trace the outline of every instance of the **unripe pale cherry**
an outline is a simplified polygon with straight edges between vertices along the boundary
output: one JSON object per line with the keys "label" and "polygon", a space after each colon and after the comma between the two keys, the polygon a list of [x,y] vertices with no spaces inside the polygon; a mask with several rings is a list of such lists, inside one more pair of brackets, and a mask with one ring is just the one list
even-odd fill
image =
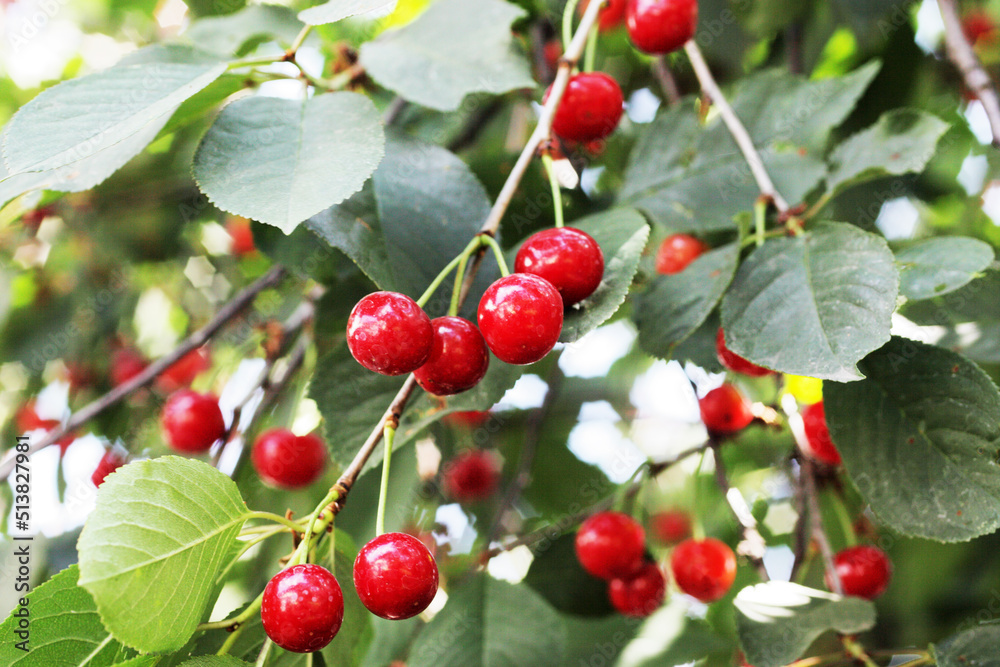
{"label": "unripe pale cherry", "polygon": [[356,360],[370,370],[385,375],[394,376],[412,372],[425,363],[430,355],[433,341],[433,330],[430,319],[419,305],[411,298],[400,293],[383,291],[369,294],[356,304],[349,317],[347,327],[347,340],[349,349]]}
{"label": "unripe pale cherry", "polygon": [[276,574],[265,587],[261,607],[261,619],[265,632],[272,641],[285,650],[298,653],[317,652],[331,642],[341,627],[344,613],[344,603],[341,587],[331,572],[321,566],[313,564],[298,564]]}
{"label": "unripe pale cherry", "polygon": [[404,533],[385,533],[368,542],[360,551],[355,561],[353,573],[355,587],[361,601],[368,610],[380,617],[392,620],[400,620],[413,617],[426,609],[436,595],[439,577],[437,565],[428,548],[419,539]]}
{"label": "unripe pale cherry", "polygon": [[604,259],[602,250],[595,240],[587,233],[571,227],[545,229],[534,234],[526,240],[517,253],[515,263],[515,271],[519,273],[529,273],[546,279],[560,292],[564,306],[568,307],[589,297],[601,283],[604,271]]}

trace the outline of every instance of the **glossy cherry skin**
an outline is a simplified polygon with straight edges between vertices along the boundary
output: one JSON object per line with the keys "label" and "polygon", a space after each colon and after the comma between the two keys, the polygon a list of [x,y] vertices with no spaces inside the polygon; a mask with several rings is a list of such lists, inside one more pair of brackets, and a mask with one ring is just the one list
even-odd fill
{"label": "glossy cherry skin", "polygon": [[669,510],[652,515],[650,519],[651,529],[654,536],[661,542],[668,545],[678,543],[691,536],[692,528],[691,521],[688,513],[682,510]]}
{"label": "glossy cherry skin", "polygon": [[654,562],[646,562],[636,574],[628,578],[614,578],[609,583],[609,598],[614,608],[624,615],[639,618],[649,616],[663,604],[666,592],[666,581],[660,568]]}
{"label": "glossy cherry skin", "polygon": [[517,253],[515,263],[515,272],[538,275],[550,282],[559,292],[566,307],[579,302],[591,295],[601,283],[604,271],[604,259],[602,249],[589,234],[574,228],[564,227],[544,230],[534,234],[526,240]]}
{"label": "glossy cherry skin", "polygon": [[91,480],[95,487],[100,487],[107,476],[127,463],[127,459],[114,450],[108,450],[101,458],[95,470],[92,474]]}
{"label": "glossy cherry skin", "polygon": [[754,417],[746,400],[739,390],[731,384],[725,384],[707,393],[699,402],[702,419],[707,429],[711,433],[719,435],[728,435],[741,431],[752,422]]}
{"label": "glossy cherry skin", "polygon": [[216,398],[208,394],[200,394],[190,390],[184,389],[173,393],[167,400],[162,410],[161,421],[168,443],[173,449],[183,452],[198,453],[207,451],[215,441],[223,437],[225,433],[225,422]]}
{"label": "glossy cherry skin", "polygon": [[656,254],[655,265],[656,272],[663,275],[670,275],[680,273],[698,257],[708,251],[710,247],[700,240],[692,236],[684,234],[677,234],[667,237],[661,244]]}
{"label": "glossy cherry skin", "polygon": [[[865,598],[871,600],[883,594],[887,588],[892,574],[892,563],[886,554],[879,548],[868,545],[858,545],[838,552],[834,557],[834,566],[839,576],[844,595]],[[829,573],[826,578],[827,587],[831,590],[835,588]]]}
{"label": "glossy cherry skin", "polygon": [[394,376],[412,372],[425,363],[430,355],[433,342],[433,329],[430,319],[419,305],[412,298],[399,293],[382,291],[370,294],[359,301],[350,314],[347,326],[347,338],[349,349],[356,360],[368,369],[384,375]]}
{"label": "glossy cherry skin", "polygon": [[472,323],[460,317],[449,316],[432,319],[433,339],[430,356],[424,364],[414,371],[416,381],[425,391],[440,396],[454,395],[472,388],[485,376],[489,363],[489,352],[482,335]]}
{"label": "glossy cherry skin", "polygon": [[368,542],[360,551],[355,561],[353,574],[355,587],[364,606],[375,615],[392,620],[399,620],[413,617],[426,609],[436,595],[439,577],[436,562],[426,546],[419,539],[404,533],[385,533]]}
{"label": "glossy cherry skin", "polygon": [[489,348],[500,360],[510,364],[521,365],[533,363],[543,358],[553,349],[561,333],[563,320],[563,302],[557,289],[545,279],[531,274],[514,273],[495,281],[486,291],[480,301],[477,315],[479,328]]}
{"label": "glossy cherry skin", "polygon": [[157,387],[167,393],[190,385],[199,374],[211,367],[211,363],[209,355],[205,348],[196,348],[182,357],[160,374],[155,381]]}
{"label": "glossy cherry skin", "polygon": [[[599,10],[598,15],[598,27],[601,32],[605,32],[614,28],[624,23],[627,0],[609,0],[606,6]],[[582,16],[589,5],[589,0],[582,0],[578,6],[578,13]]]}
{"label": "glossy cherry skin", "polygon": [[683,542],[674,549],[671,558],[671,568],[678,587],[685,593],[705,603],[709,603],[719,599],[725,595],[733,584],[736,573],[736,561],[735,554],[729,546],[713,537],[702,540],[689,539]]}
{"label": "glossy cherry skin", "polygon": [[650,54],[665,54],[679,49],[694,36],[697,27],[698,15],[697,0],[629,0],[626,9],[626,25],[629,36],[634,45],[640,50]]}
{"label": "glossy cherry skin", "polygon": [[[570,79],[553,117],[552,131],[564,140],[587,142],[604,138],[611,134],[617,126],[623,112],[623,95],[617,82],[610,76],[601,72],[589,72],[573,75]],[[547,100],[549,91],[544,95]]]}
{"label": "glossy cherry skin", "polygon": [[444,467],[442,474],[442,490],[446,496],[461,503],[471,503],[486,499],[494,494],[499,484],[501,467],[496,457],[487,451],[473,449],[462,452]]}
{"label": "glossy cherry skin", "polygon": [[130,380],[144,370],[148,366],[148,362],[142,354],[133,348],[125,347],[112,352],[111,357],[109,373],[114,386],[118,386]]}
{"label": "glossy cherry skin", "polygon": [[251,453],[251,461],[258,474],[266,483],[279,488],[294,489],[308,486],[322,474],[327,456],[325,444],[319,437],[313,434],[295,436],[289,429],[275,428],[260,434],[254,443]]}
{"label": "glossy cherry skin", "polygon": [[232,254],[238,257],[241,257],[253,253],[256,249],[249,219],[234,216],[227,219],[226,224],[226,229],[232,240],[230,248]]}
{"label": "glossy cherry skin", "polygon": [[619,512],[601,512],[590,517],[580,526],[575,539],[575,549],[578,560],[583,568],[589,573],[597,577],[609,580],[634,576],[642,567],[645,561],[645,534],[642,526],[629,516]]}
{"label": "glossy cherry skin", "polygon": [[830,436],[825,416],[824,403],[821,401],[803,408],[801,414],[803,421],[806,439],[803,452],[811,458],[822,463],[832,466],[840,466],[842,459]]}
{"label": "glossy cherry skin", "polygon": [[717,333],[716,340],[716,349],[717,357],[722,365],[729,370],[738,373],[754,377],[761,377],[773,374],[773,371],[756,365],[726,348],[724,330],[720,327]]}
{"label": "glossy cherry skin", "polygon": [[344,613],[344,602],[341,587],[332,573],[317,564],[299,564],[286,569],[275,575],[265,587],[261,607],[261,619],[265,632],[274,643],[287,651],[302,653],[318,651],[330,643],[341,627]]}

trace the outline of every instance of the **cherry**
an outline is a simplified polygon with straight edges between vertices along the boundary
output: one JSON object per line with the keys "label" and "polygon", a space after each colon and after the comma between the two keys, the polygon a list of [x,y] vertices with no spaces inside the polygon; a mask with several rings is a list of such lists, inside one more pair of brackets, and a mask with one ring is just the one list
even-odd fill
{"label": "cherry", "polygon": [[666,590],[666,581],[660,568],[654,562],[646,562],[636,574],[628,578],[616,578],[611,580],[609,584],[609,597],[612,604],[619,612],[625,615],[639,618],[648,616],[661,606],[665,598]]}
{"label": "cherry", "polygon": [[112,352],[109,373],[114,386],[118,386],[130,380],[144,370],[148,365],[148,360],[136,349],[129,347],[123,347]]}
{"label": "cherry", "polygon": [[54,205],[48,205],[42,207],[36,208],[26,212],[21,216],[21,221],[24,226],[32,230],[37,230],[40,226],[44,219],[55,214],[56,210]]}
{"label": "cherry", "polygon": [[720,435],[726,435],[735,433],[745,428],[752,422],[754,417],[746,400],[737,388],[730,384],[725,384],[711,391],[698,402],[703,422],[710,433]]}
{"label": "cherry", "polygon": [[803,453],[815,460],[831,466],[839,466],[842,461],[841,457],[830,436],[825,417],[824,403],[820,401],[803,409],[801,413],[804,425],[805,437]]}
{"label": "cherry", "polygon": [[[606,6],[598,11],[598,27],[601,32],[606,32],[624,23],[627,0],[609,0]],[[588,7],[590,0],[583,0],[578,7],[579,15],[583,15]]]}
{"label": "cherry", "polygon": [[414,371],[426,362],[432,349],[434,331],[429,318],[420,306],[411,298],[400,293],[380,291],[367,295],[356,304],[349,317],[347,328],[347,340],[350,351],[356,360],[370,370],[389,376],[405,374]]}
{"label": "cherry", "polygon": [[478,324],[489,348],[499,359],[509,364],[522,365],[533,363],[541,359],[553,349],[561,332],[563,320],[563,303],[558,291],[549,281],[535,275],[514,273],[496,281],[487,288],[478,306]]}
{"label": "cherry", "polygon": [[421,387],[430,393],[440,396],[452,395],[471,389],[483,378],[488,368],[489,354],[486,344],[479,330],[470,322],[462,318],[451,316],[436,318],[430,322],[433,328],[433,340],[430,356],[424,364],[414,371],[415,379]]}
{"label": "cherry", "polygon": [[651,54],[665,54],[679,49],[694,36],[697,27],[698,13],[697,0],[629,0],[626,9],[626,25],[630,39],[638,49]]}
{"label": "cherry", "polygon": [[250,222],[247,218],[232,216],[227,219],[225,227],[232,240],[230,248],[233,255],[240,257],[256,252],[256,250]]}
{"label": "cherry", "polygon": [[[838,552],[834,557],[834,566],[839,577],[844,595],[866,598],[871,600],[883,594],[887,588],[892,574],[892,564],[887,555],[879,548],[868,545],[858,545]],[[831,591],[835,588],[829,572],[826,577],[827,586]]]}
{"label": "cherry", "polygon": [[713,602],[726,594],[734,582],[736,571],[736,559],[731,547],[713,537],[702,540],[688,539],[676,547],[671,557],[671,568],[678,587],[685,593],[705,603]]}
{"label": "cherry", "polygon": [[174,449],[184,452],[203,452],[208,450],[214,442],[225,435],[225,423],[216,398],[208,394],[200,394],[184,388],[170,395],[163,407],[161,419],[168,443]]}
{"label": "cherry", "polygon": [[684,234],[677,234],[667,237],[661,244],[656,255],[655,268],[658,274],[669,275],[680,273],[698,257],[708,251],[710,247],[700,240],[692,236]]}
{"label": "cherry", "polygon": [[589,234],[574,228],[564,227],[544,230],[534,234],[526,240],[517,253],[515,263],[515,272],[537,275],[549,281],[560,293],[564,306],[570,306],[590,296],[600,284],[604,273],[604,259],[602,249]]}
{"label": "cherry", "polygon": [[406,619],[421,613],[431,603],[437,592],[439,576],[435,560],[425,545],[415,537],[402,533],[385,533],[368,542],[360,551],[355,561],[353,574],[355,587],[364,606],[375,615],[392,620]]}
{"label": "cherry", "polygon": [[264,590],[261,606],[261,619],[265,632],[274,643],[287,651],[302,653],[318,651],[330,643],[341,627],[344,613],[344,602],[341,587],[332,573],[317,564],[298,564],[279,572],[269,581]]}
{"label": "cherry", "polygon": [[275,428],[260,434],[253,446],[251,454],[251,461],[258,474],[266,483],[280,488],[293,489],[308,486],[322,474],[327,456],[326,446],[320,438],[313,434],[295,436],[289,429]]}
{"label": "cherry", "polygon": [[726,348],[724,332],[721,326],[717,332],[716,341],[716,349],[717,357],[722,365],[731,371],[745,375],[756,377],[761,377],[773,374],[773,371],[756,365]]}
{"label": "cherry", "polygon": [[95,487],[99,488],[103,483],[106,477],[113,472],[127,463],[127,459],[113,449],[105,452],[92,475],[91,480]]}
{"label": "cherry", "polygon": [[650,520],[652,531],[658,540],[666,544],[676,544],[691,536],[692,526],[688,513],[682,510],[667,510],[653,515]]}
{"label": "cherry", "polygon": [[[554,133],[565,140],[585,142],[604,138],[612,133],[620,120],[623,110],[623,95],[617,82],[607,74],[600,72],[577,73],[570,78],[567,87],[555,112],[552,123],[552,129]],[[545,100],[550,93],[546,90]]]}
{"label": "cherry", "polygon": [[[36,412],[36,399],[30,399],[17,411],[15,419],[18,430],[22,434],[44,429],[46,433],[60,426],[60,420],[54,419],[41,419]],[[55,443],[60,449],[60,455],[64,455],[69,447],[75,440],[75,434],[70,432]]]}
{"label": "cherry", "polygon": [[580,526],[575,539],[575,548],[577,557],[582,567],[592,575],[605,579],[628,578],[635,575],[643,566],[645,559],[645,534],[642,526],[629,516],[619,512],[601,512],[590,517]]}
{"label": "cherry", "polygon": [[459,426],[467,428],[475,428],[484,424],[490,419],[491,412],[487,411],[473,411],[457,411],[444,416],[443,421],[452,426]]}
{"label": "cherry", "polygon": [[198,375],[212,366],[209,355],[205,348],[196,348],[183,356],[159,375],[155,382],[157,387],[163,391],[170,392],[189,386]]}
{"label": "cherry", "polygon": [[458,454],[442,471],[442,488],[445,495],[461,503],[469,503],[483,500],[494,494],[499,484],[501,467],[495,456],[487,451],[471,449]]}
{"label": "cherry", "polygon": [[996,39],[998,27],[989,13],[983,10],[971,10],[962,17],[962,28],[965,35],[971,44],[976,45],[981,39],[985,42],[992,42]]}

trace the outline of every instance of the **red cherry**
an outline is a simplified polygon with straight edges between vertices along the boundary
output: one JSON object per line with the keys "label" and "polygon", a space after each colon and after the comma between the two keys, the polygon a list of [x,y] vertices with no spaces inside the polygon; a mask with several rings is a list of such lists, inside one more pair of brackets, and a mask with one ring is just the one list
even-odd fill
{"label": "red cherry", "polygon": [[815,460],[831,466],[839,466],[842,462],[841,457],[830,436],[825,417],[824,403],[820,401],[805,408],[801,413],[804,425],[806,440],[804,446],[803,453]]}
{"label": "red cherry", "polygon": [[123,456],[114,450],[107,450],[101,459],[91,477],[92,483],[99,488],[103,483],[106,477],[113,472],[127,463],[127,459]]}
{"label": "red cherry", "polygon": [[490,419],[491,412],[487,411],[459,411],[445,415],[442,419],[446,424],[468,428],[475,428],[484,424]]}
{"label": "red cherry", "polygon": [[580,526],[575,539],[575,548],[577,557],[582,567],[591,574],[602,579],[628,578],[635,575],[642,567],[645,561],[645,534],[642,526],[629,516],[619,512],[601,512],[590,517]]}
{"label": "red cherry", "polygon": [[130,380],[143,371],[148,365],[148,360],[138,351],[133,348],[125,347],[116,350],[112,352],[109,373],[114,386],[118,386]]}
{"label": "red cherry", "polygon": [[472,323],[462,318],[451,316],[436,318],[430,322],[433,328],[433,341],[430,355],[426,363],[414,371],[415,379],[421,387],[430,393],[440,396],[452,395],[471,389],[483,378],[488,368],[489,360],[489,353],[482,335]]}
{"label": "red cherry", "polygon": [[188,387],[199,374],[212,366],[209,355],[205,348],[196,348],[186,354],[165,370],[158,376],[155,382],[158,388],[166,392],[171,392],[184,387]]}
{"label": "red cherry", "polygon": [[[565,140],[585,142],[603,138],[611,134],[617,126],[623,111],[623,95],[617,82],[610,76],[601,72],[588,72],[574,75],[570,78],[567,87],[553,116],[552,129],[554,133]],[[548,98],[551,87],[546,93],[544,99]]]}
{"label": "red cherry", "polygon": [[41,429],[49,431],[60,426],[61,421],[54,419],[41,419],[36,412],[36,403],[35,399],[28,399],[17,412],[15,419],[18,430],[21,434]]}
{"label": "red cherry", "polygon": [[655,266],[657,273],[665,275],[680,273],[699,256],[710,250],[709,246],[700,240],[692,236],[684,234],[675,234],[664,239],[658,250],[655,262]]}
{"label": "red cherry", "polygon": [[[614,28],[624,23],[627,0],[609,0],[606,6],[598,11],[598,24],[600,32],[605,32]],[[578,7],[579,15],[583,15],[588,7],[590,0],[583,0]]]}
{"label": "red cherry", "polygon": [[694,36],[697,27],[698,9],[696,0],[629,0],[626,9],[626,25],[630,39],[638,49],[651,54],[665,54],[679,49]]}
{"label": "red cherry", "polygon": [[721,435],[733,434],[745,428],[752,422],[754,417],[746,400],[737,388],[729,384],[725,384],[711,391],[699,401],[700,410],[703,422],[710,433]]}
{"label": "red cherry", "polygon": [[668,510],[654,515],[650,518],[652,531],[655,537],[664,544],[676,544],[691,536],[692,526],[688,513],[682,510]]}
{"label": "red cherry", "polygon": [[45,206],[30,210],[22,215],[21,221],[24,226],[32,230],[37,230],[40,226],[44,219],[50,216],[55,215],[56,209],[54,205]]}
{"label": "red cherry", "polygon": [[[892,574],[892,564],[886,553],[876,547],[868,545],[858,545],[838,552],[834,558],[834,566],[840,579],[844,595],[873,599],[883,594],[887,588]],[[834,590],[832,578],[827,573],[826,582],[829,589]]]}
{"label": "red cherry", "polygon": [[322,474],[327,457],[326,446],[318,436],[311,434],[296,437],[289,429],[277,428],[263,432],[256,440],[251,451],[251,461],[258,474],[266,483],[280,488],[293,489],[308,486]]}
{"label": "red cherry", "polygon": [[636,574],[629,578],[616,578],[611,580],[609,584],[609,597],[612,604],[619,612],[625,615],[639,618],[649,616],[664,603],[666,591],[666,581],[660,568],[654,562],[646,562]]}
{"label": "red cherry", "polygon": [[341,627],[344,613],[344,602],[341,588],[333,574],[323,567],[313,564],[299,564],[281,571],[269,581],[264,590],[261,606],[261,619],[265,632],[274,643],[287,651],[302,653],[318,651],[330,643]]}
{"label": "red cherry", "polygon": [[167,400],[163,407],[161,419],[168,443],[173,448],[179,451],[196,453],[207,451],[215,441],[223,437],[225,433],[225,423],[216,398],[208,394],[199,394],[193,391],[185,389],[173,393]]}
{"label": "red cherry", "polygon": [[968,40],[975,46],[980,40],[991,42],[996,39],[998,28],[997,24],[989,13],[984,10],[973,9],[966,13],[962,18],[962,25],[963,31]]}
{"label": "red cherry", "polygon": [[543,358],[552,350],[560,335],[563,321],[563,303],[558,291],[550,282],[535,275],[515,273],[499,279],[486,290],[478,306],[478,324],[489,348],[499,359],[509,364],[522,365],[533,363]]}
{"label": "red cherry", "polygon": [[548,229],[534,234],[526,240],[517,253],[515,263],[515,272],[537,275],[549,281],[560,293],[564,306],[570,306],[590,296],[600,284],[604,273],[604,259],[602,249],[589,234],[575,228],[566,227]]}
{"label": "red cherry", "polygon": [[237,257],[241,257],[255,252],[256,249],[249,219],[234,216],[228,218],[226,222],[226,230],[232,239],[231,248],[231,253]]}
{"label": "red cherry", "polygon": [[736,573],[736,559],[731,547],[713,537],[702,540],[689,539],[676,546],[671,558],[671,568],[678,587],[685,593],[703,602],[708,603],[719,599],[725,595],[733,584]]}
{"label": "red cherry", "polygon": [[350,351],[356,360],[370,370],[389,376],[405,374],[414,371],[426,362],[431,353],[433,341],[433,329],[430,319],[419,305],[412,298],[399,293],[382,291],[369,294],[358,302],[350,314],[347,326],[347,340]]}
{"label": "red cherry", "polygon": [[436,562],[426,546],[415,537],[402,533],[386,533],[373,539],[362,548],[355,561],[353,574],[355,587],[364,606],[375,615],[392,620],[399,620],[413,617],[426,609],[436,595],[439,577]]}
{"label": "red cherry", "polygon": [[562,55],[562,42],[558,39],[551,39],[544,44],[542,54],[549,71],[553,72],[557,69],[559,59]]}
{"label": "red cherry", "polygon": [[466,450],[455,457],[442,471],[442,488],[445,495],[461,503],[470,503],[486,499],[494,494],[499,484],[501,467],[493,453],[481,450]]}
{"label": "red cherry", "polygon": [[761,377],[773,374],[773,371],[756,365],[733,352],[726,347],[723,329],[720,327],[717,333],[716,340],[716,349],[717,357],[722,365],[731,371],[742,374],[754,377]]}

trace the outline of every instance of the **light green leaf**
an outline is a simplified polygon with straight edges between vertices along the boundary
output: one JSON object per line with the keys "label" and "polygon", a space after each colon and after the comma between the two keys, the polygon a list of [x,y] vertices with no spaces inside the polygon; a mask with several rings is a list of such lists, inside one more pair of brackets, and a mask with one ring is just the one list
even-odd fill
{"label": "light green leaf", "polygon": [[227,56],[240,55],[259,42],[269,38],[275,38],[287,44],[291,43],[303,27],[303,23],[297,19],[294,12],[286,7],[265,4],[249,6],[233,14],[203,18],[194,21],[182,36],[203,50]]}
{"label": "light green leaf", "polygon": [[525,13],[513,4],[499,0],[437,0],[416,20],[400,29],[385,32],[375,40],[362,45],[359,61],[378,83],[415,103],[442,111],[456,110],[466,95],[476,92],[502,93],[519,88],[533,88],[536,84],[531,76],[527,61],[514,51],[510,24]]}
{"label": "light green leaf", "polygon": [[961,237],[942,237],[919,242],[896,253],[896,260],[900,270],[900,293],[910,299],[927,299],[954,291],[968,284],[993,262],[995,255],[990,245],[976,239]]}
{"label": "light green leaf", "polygon": [[940,643],[931,647],[938,667],[1000,667],[1000,624],[992,623],[979,626],[953,636]]}
{"label": "light green leaf", "polygon": [[644,621],[636,637],[627,645],[616,663],[617,667],[653,667],[661,665],[676,665],[698,661],[714,651],[726,648],[728,644],[712,631],[708,624],[703,621],[690,618],[687,614],[688,605],[680,597],[674,596],[669,603]]}
{"label": "light green leaf", "polygon": [[232,556],[237,545],[236,539],[248,512],[233,480],[203,462],[170,456],[152,460],[129,463],[107,479],[98,493],[97,505],[83,529],[78,545],[80,560],[80,584],[92,594],[104,624],[120,642],[142,651],[154,652],[178,650],[190,639],[215,594],[218,574]]}
{"label": "light green leaf", "polygon": [[824,402],[831,435],[840,452],[850,478],[881,520],[899,533],[947,542],[969,540],[1000,528],[1000,465],[996,462],[1000,441],[1000,393],[989,377],[979,367],[954,352],[894,336],[891,341],[859,364],[867,379],[851,384],[823,383]]}
{"label": "light green leaf", "polygon": [[219,656],[215,655],[213,656],[201,656],[195,657],[181,664],[185,667],[248,667],[253,664],[228,655]]}
{"label": "light green leaf", "polygon": [[888,341],[892,314],[895,308],[899,281],[892,254],[883,238],[844,223],[821,223],[800,236],[770,240],[751,254],[740,267],[722,303],[722,325],[726,332],[727,345],[734,352],[759,365],[786,373],[839,381],[851,381],[862,377],[856,367],[857,362]]}
{"label": "light green leaf", "polygon": [[350,17],[378,10],[389,12],[396,6],[396,0],[331,0],[327,3],[306,9],[300,12],[298,16],[300,20],[309,25],[319,25],[331,23]]}
{"label": "light green leaf", "polygon": [[303,220],[343,200],[359,190],[378,165],[384,153],[384,136],[380,119],[372,101],[357,93],[341,92],[321,95],[302,101],[263,97],[244,98],[225,107],[203,139],[194,157],[193,172],[200,188],[214,204],[226,211],[276,226],[287,234],[294,230]]}

